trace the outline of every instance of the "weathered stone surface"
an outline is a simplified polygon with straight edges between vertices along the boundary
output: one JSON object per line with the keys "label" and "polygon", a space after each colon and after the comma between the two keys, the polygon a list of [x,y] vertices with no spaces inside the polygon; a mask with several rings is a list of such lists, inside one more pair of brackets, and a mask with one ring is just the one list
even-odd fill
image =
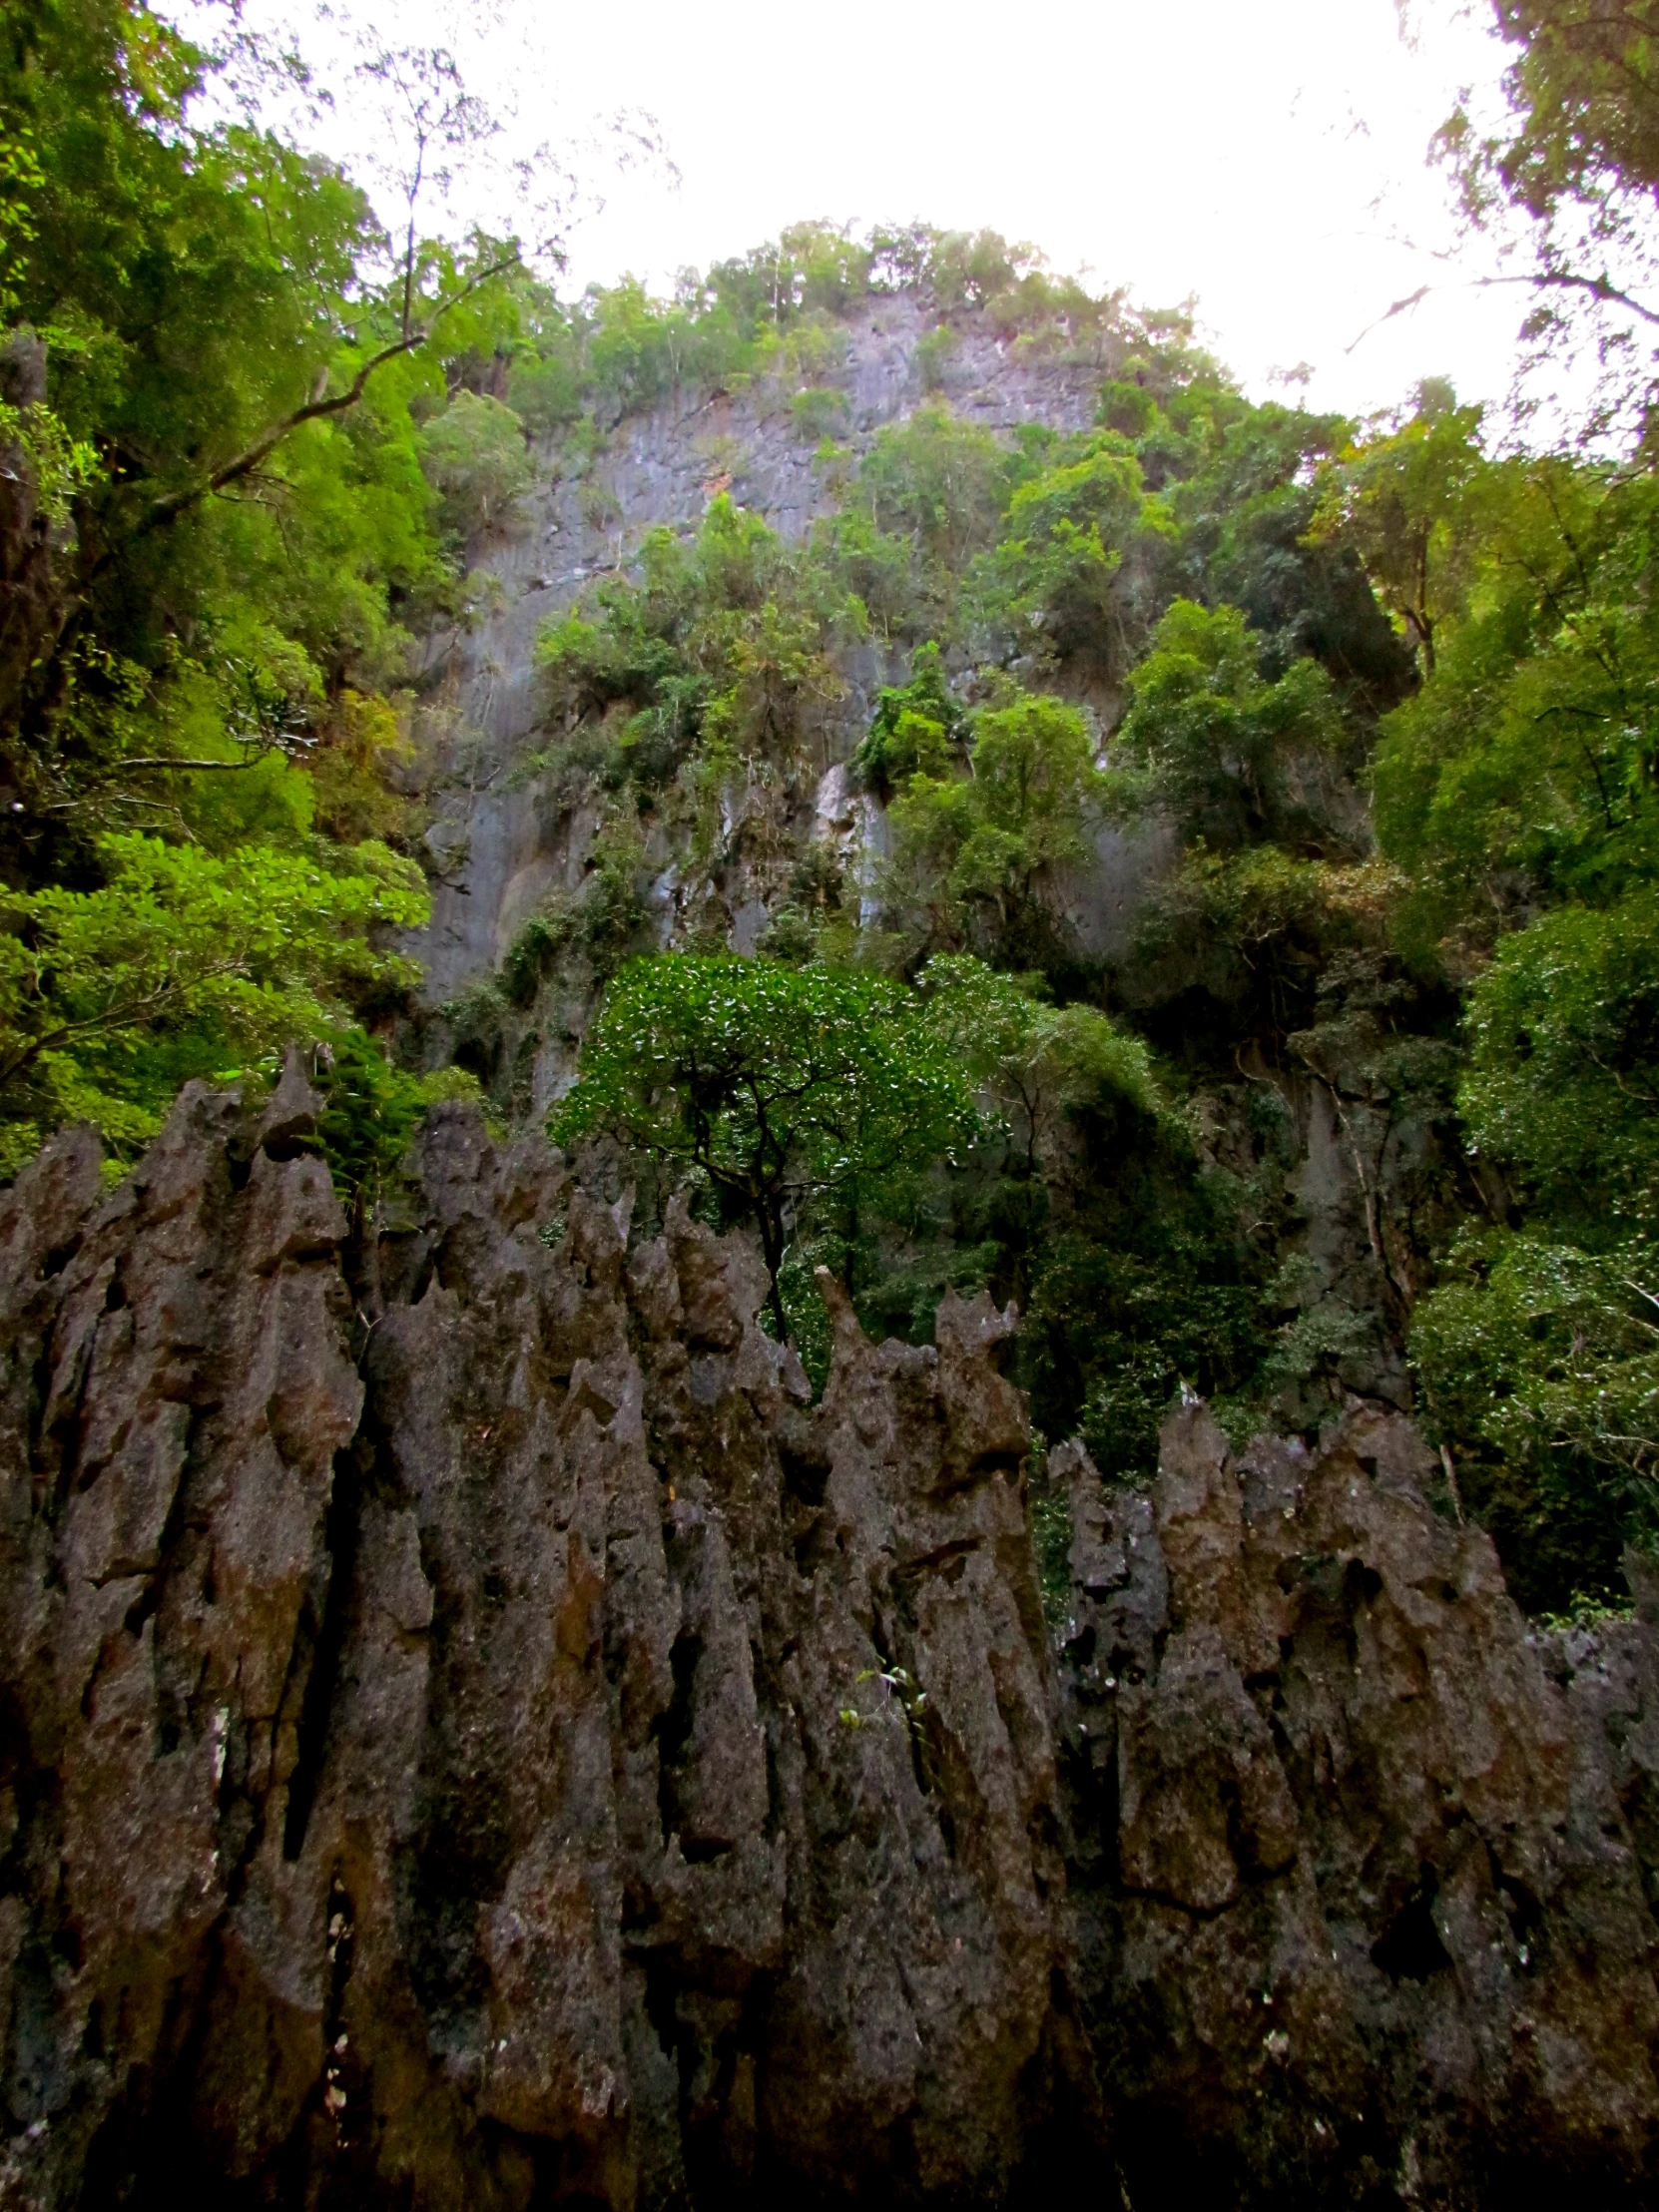
{"label": "weathered stone surface", "polygon": [[1315,1452],[1263,1438],[1237,1461],[1201,1406],[1172,1417],[1152,1495],[1109,1495],[1078,1445],[1053,1456],[1073,1500],[1073,1612],[1062,1640],[1062,1744],[1073,1846],[1070,1895],[1087,2016],[1118,2125],[1118,2154],[1133,2201],[1483,2203],[1579,2181],[1611,2200],[1649,2201],[1659,2143],[1655,1930],[1642,1887],[1659,1720],[1659,1650],[1640,1621],[1559,1650],[1526,1630],[1483,1533],[1439,1521],[1422,1502],[1433,1468],[1416,1432],[1398,1415],[1359,1408]]}
{"label": "weathered stone surface", "polygon": [[1360,1409],[1317,1450],[1262,1440],[1236,1462],[1201,1407],[1175,1416],[1151,1493],[1107,1492],[1077,1444],[1050,1455],[1072,1505],[1073,1608],[1057,1638],[1044,1627],[1026,1522],[1024,1401],[998,1371],[1014,1317],[947,1299],[932,1347],[869,1346],[833,1282],[834,1367],[823,1402],[756,1323],[767,1280],[748,1242],[711,1236],[679,1206],[644,1240],[537,1142],[500,1149],[466,1109],[438,1108],[421,1143],[419,1203],[366,1267],[307,1141],[316,1105],[296,1065],[262,1110],[195,1087],[139,1169],[106,1198],[90,1139],[62,1137],[0,1202],[0,2204],[40,2210],[178,2198],[233,2206],[473,2207],[1032,2203],[1079,2171],[1107,2204],[1495,2204],[1579,2180],[1603,2203],[1650,2201],[1659,2120],[1653,1889],[1659,1864],[1659,1594],[1636,1564],[1637,1615],[1595,1635],[1539,1636],[1510,1605],[1487,1540],[1428,1511],[1424,1449],[1403,1419]]}
{"label": "weathered stone surface", "polygon": [[308,1107],[294,1070],[261,1118],[207,1092],[189,1093],[146,1163],[101,1210],[92,1150],[66,1138],[0,1203],[6,1253],[5,1885],[7,2202],[55,2207],[192,2182],[245,2202],[514,2206],[561,2199],[656,2206],[778,2187],[994,2203],[1026,2162],[1067,2056],[1053,2019],[1062,1875],[1044,1637],[1021,1505],[1024,1405],[993,1366],[1008,1320],[952,1301],[935,1352],[868,1346],[843,1312],[833,1381],[816,1410],[798,1364],[755,1327],[767,1277],[745,1241],[719,1241],[674,1207],[662,1237],[627,1250],[628,1208],[603,1206],[539,1143],[505,1155],[466,1111],[439,1110],[424,1142],[422,1229],[381,1254],[382,1314],[353,1313],[336,1259],[345,1225],[304,1138]]}

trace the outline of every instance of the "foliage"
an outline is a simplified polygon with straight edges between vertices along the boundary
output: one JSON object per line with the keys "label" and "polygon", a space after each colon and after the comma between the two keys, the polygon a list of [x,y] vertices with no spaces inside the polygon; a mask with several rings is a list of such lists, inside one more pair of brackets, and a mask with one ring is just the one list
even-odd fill
{"label": "foliage", "polygon": [[1653,320],[1653,194],[1659,179],[1659,129],[1655,126],[1654,11],[1650,0],[1492,0],[1495,32],[1518,50],[1503,80],[1507,114],[1497,129],[1481,130],[1460,104],[1438,134],[1439,150],[1455,174],[1465,217],[1476,231],[1504,231],[1518,217],[1529,251],[1526,276],[1532,299],[1520,332],[1538,357],[1594,353],[1603,372],[1601,391],[1585,428],[1591,436],[1610,428],[1643,435],[1653,390],[1653,354],[1635,326]]}
{"label": "foliage", "polygon": [[628,809],[617,808],[610,811],[590,848],[588,868],[578,893],[553,895],[530,917],[509,949],[501,967],[500,988],[509,1002],[523,1008],[533,1003],[543,980],[566,952],[574,948],[586,956],[592,982],[605,982],[621,963],[644,929],[649,914],[641,890],[643,850],[637,820]]}
{"label": "foliage", "polygon": [[419,442],[422,466],[442,499],[444,520],[465,540],[509,523],[533,479],[520,417],[500,400],[462,390],[421,432]]}
{"label": "foliage", "polygon": [[1203,992],[1208,1002],[1200,1019],[1200,1032],[1214,1045],[1230,1035],[1257,1033],[1281,1041],[1310,1017],[1320,978],[1339,955],[1383,942],[1399,881],[1385,863],[1302,859],[1271,842],[1228,855],[1196,844],[1148,898],[1133,939],[1133,963],[1123,979],[1135,1002],[1144,1006]]}
{"label": "foliage", "polygon": [[[1414,663],[1379,606],[1354,547],[1326,535],[1310,535],[1319,508],[1319,466],[1350,447],[1354,429],[1344,419],[1271,404],[1251,409],[1217,409],[1206,441],[1192,456],[1192,466],[1167,485],[1167,502],[1180,528],[1179,573],[1201,584],[1190,596],[1239,607],[1262,646],[1262,673],[1274,680],[1306,654],[1328,670],[1347,703],[1376,713],[1393,706],[1415,685]],[[1171,451],[1160,408],[1136,442],[1144,470],[1167,468]]]}
{"label": "foliage", "polygon": [[839,681],[825,650],[838,610],[816,601],[814,584],[777,535],[722,494],[713,501],[690,548],[666,528],[652,531],[642,549],[639,584],[607,582],[596,595],[597,620],[574,614],[547,630],[538,648],[550,708],[569,728],[616,705],[634,709],[619,738],[626,766],[641,787],[668,782],[706,740],[725,758],[790,751],[805,734],[812,708],[838,695]]}
{"label": "foliage", "polygon": [[924,392],[935,393],[943,389],[948,368],[959,348],[959,340],[956,333],[946,324],[939,324],[918,339],[913,354],[915,369]]}
{"label": "foliage", "polygon": [[989,948],[1006,962],[1028,964],[1029,955],[1052,949],[1053,921],[1043,895],[1059,868],[1082,861],[1088,852],[1087,831],[1105,789],[1082,713],[1051,698],[1021,696],[1002,707],[983,709],[973,718],[968,776],[939,777],[917,772],[891,807],[893,857],[886,884],[889,915],[911,950]]}
{"label": "foliage", "polygon": [[18,795],[0,815],[0,866],[21,885],[95,870],[99,835],[112,828],[190,829],[201,792],[169,764],[192,755],[207,699],[258,705],[253,720],[219,719],[250,755],[287,745],[343,683],[371,693],[395,672],[407,641],[394,602],[436,604],[449,587],[418,465],[412,403],[442,403],[446,384],[433,339],[475,348],[512,308],[500,279],[517,266],[511,242],[448,246],[411,235],[397,280],[388,286],[365,200],[345,178],[254,127],[211,120],[205,58],[134,0],[30,0],[0,48],[0,141],[29,153],[11,163],[5,286],[12,360],[26,342],[44,346],[48,388],[26,407],[36,453],[58,455],[40,488],[67,511],[44,556],[51,573],[21,601],[0,649],[0,781]]}
{"label": "foliage", "polygon": [[1520,1171],[1538,1205],[1555,1221],[1598,1241],[1627,1223],[1659,1228],[1659,889],[1631,890],[1608,909],[1564,905],[1504,939],[1468,996],[1469,1064],[1460,1099],[1472,1141]]}
{"label": "foliage", "polygon": [[1346,735],[1328,674],[1312,659],[1296,659],[1275,682],[1261,674],[1262,651],[1237,608],[1206,609],[1180,598],[1165,612],[1149,652],[1129,676],[1133,705],[1113,748],[1114,769],[1121,759],[1135,774],[1118,778],[1123,804],[1167,808],[1186,835],[1223,849],[1270,840],[1317,846],[1328,835],[1331,810],[1319,788],[1344,751]]}
{"label": "foliage", "polygon": [[420,820],[417,804],[399,795],[392,779],[412,767],[413,749],[406,732],[406,709],[376,694],[361,695],[348,687],[343,689],[301,757],[309,772],[312,826],[333,842],[351,846],[371,839],[407,848]]}
{"label": "foliage", "polygon": [[615,979],[583,1045],[579,1081],[552,1118],[552,1134],[564,1145],[601,1133],[697,1179],[726,1214],[757,1228],[774,1282],[774,1314],[782,1334],[788,1326],[776,1280],[789,1244],[816,1213],[849,1227],[883,1181],[910,1163],[947,1157],[974,1134],[974,1113],[960,1077],[932,1043],[905,990],[873,978],[729,956],[662,955],[631,962]]}
{"label": "foliage", "polygon": [[[1045,1618],[1052,1632],[1062,1629],[1070,1611],[1072,1598],[1071,1549],[1074,1534],[1069,1500],[1063,1491],[1033,1479],[1029,1493],[1028,1520]],[[1039,1454],[1033,1453],[1034,1473]]]}
{"label": "foliage", "polygon": [[791,417],[795,435],[801,442],[817,446],[834,433],[844,429],[849,410],[845,393],[831,387],[816,386],[797,393],[790,402]]}
{"label": "foliage", "polygon": [[1356,551],[1382,603],[1399,620],[1407,639],[1419,653],[1424,676],[1434,675],[1436,635],[1446,616],[1460,607],[1469,550],[1464,500],[1481,462],[1479,433],[1482,411],[1478,406],[1458,407],[1451,385],[1430,378],[1418,387],[1412,412],[1392,418],[1378,435],[1348,449],[1325,467],[1312,535],[1345,543]]}
{"label": "foliage", "polygon": [[1531,899],[1576,896],[1604,900],[1631,878],[1652,879],[1659,859],[1659,757],[1651,738],[1659,686],[1659,621],[1653,589],[1653,545],[1659,488],[1649,476],[1617,476],[1599,467],[1542,459],[1484,465],[1467,497],[1479,524],[1471,558],[1467,612],[1441,651],[1435,682],[1389,717],[1382,730],[1375,771],[1377,826],[1384,845],[1412,875],[1411,930],[1424,949],[1449,933],[1481,945]]}
{"label": "foliage", "polygon": [[869,731],[854,756],[851,773],[857,782],[887,798],[918,772],[938,776],[948,769],[953,748],[965,734],[966,717],[948,689],[938,643],[928,640],[912,654],[910,681],[905,686],[881,687]]}
{"label": "foliage", "polygon": [[1509,136],[1482,149],[1506,191],[1520,200],[1535,218],[1548,218],[1567,198],[1600,207],[1609,192],[1638,193],[1659,188],[1659,125],[1655,122],[1654,21],[1645,0],[1614,10],[1587,5],[1585,0],[1505,0],[1493,11],[1497,30],[1520,49],[1506,80],[1511,122]]}
{"label": "foliage", "polygon": [[1446,1280],[1419,1310],[1410,1345],[1434,1422],[1458,1445],[1464,1499],[1493,1527],[1518,1596],[1529,1609],[1565,1606],[1581,1591],[1616,1592],[1621,1546],[1632,1537],[1651,1545],[1659,1533],[1654,1484],[1659,1455],[1659,1251],[1646,1239],[1628,1239],[1596,1253],[1524,1233],[1467,1234],[1451,1257]]}
{"label": "foliage", "polygon": [[310,1076],[323,1101],[315,1136],[341,1198],[365,1216],[399,1176],[412,1135],[432,1105],[441,1100],[476,1100],[481,1095],[477,1083],[462,1070],[451,1066],[419,1077],[397,1066],[366,1031],[353,1025],[315,1051]]}
{"label": "foliage", "polygon": [[1046,1002],[1029,980],[996,973],[968,955],[938,955],[927,963],[917,982],[927,1001],[926,1026],[950,1061],[961,1068],[994,1107],[1000,1123],[1028,1175],[1058,1164],[1065,1117],[1110,1095],[1143,1116],[1156,1117],[1165,1109],[1144,1043],[1119,1029],[1102,1011],[1081,1003],[1058,1008]]}
{"label": "foliage", "polygon": [[904,421],[879,431],[862,460],[850,504],[873,532],[896,535],[910,542],[915,563],[915,589],[936,599],[976,550],[988,544],[996,532],[1017,468],[1016,457],[987,431],[962,421],[937,403],[920,406]]}
{"label": "foliage", "polygon": [[322,1036],[345,1025],[353,1000],[412,979],[410,963],[372,948],[367,932],[382,925],[407,927],[425,920],[427,903],[416,871],[382,847],[364,845],[341,867],[255,842],[224,858],[135,833],[106,837],[99,853],[109,881],[92,891],[57,886],[7,897],[7,930],[0,938],[0,1087],[9,1173],[62,1121],[89,1119],[119,1151],[129,1152],[155,1132],[172,1091],[190,1075],[216,1075],[292,1037]]}
{"label": "foliage", "polygon": [[1086,656],[1108,675],[1121,674],[1136,654],[1151,582],[1172,526],[1162,506],[1145,493],[1140,465],[1128,442],[1108,430],[1087,440],[1082,451],[1032,475],[1011,491],[1004,528],[995,547],[976,564],[973,582],[976,615],[1010,653],[1032,652],[1050,661]]}
{"label": "foliage", "polygon": [[1146,1481],[1156,1472],[1158,1426],[1184,1385],[1210,1397],[1238,1391],[1256,1381],[1266,1340],[1260,1289],[1239,1251],[1224,1196],[1196,1182],[1193,1160],[1173,1138],[1161,1144],[1142,1138],[1115,1161],[1102,1199],[1054,1236],[1034,1280],[1022,1335],[1021,1360],[1033,1391],[1033,1415],[1047,1428],[1080,1430],[1097,1464],[1110,1481]]}

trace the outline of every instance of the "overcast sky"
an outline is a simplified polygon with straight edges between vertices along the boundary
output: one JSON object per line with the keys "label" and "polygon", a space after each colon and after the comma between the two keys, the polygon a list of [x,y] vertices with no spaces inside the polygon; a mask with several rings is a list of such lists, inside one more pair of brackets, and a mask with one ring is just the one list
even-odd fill
{"label": "overcast sky", "polygon": [[[1449,373],[1468,397],[1503,396],[1522,295],[1449,288],[1355,344],[1365,327],[1427,278],[1457,276],[1431,257],[1451,240],[1449,183],[1424,163],[1428,140],[1464,84],[1491,100],[1504,54],[1484,33],[1487,10],[1419,0],[1415,45],[1402,43],[1392,0],[1029,0],[1023,8],[961,0],[853,0],[810,8],[760,0],[634,0],[626,7],[572,9],[541,0],[457,7],[457,0],[403,0],[385,35],[412,40],[450,30],[470,74],[515,108],[518,139],[575,133],[593,116],[627,105],[653,113],[681,178],[676,188],[660,171],[597,179],[608,201],[573,237],[571,282],[633,273],[665,284],[677,269],[739,253],[801,217],[991,227],[1039,246],[1058,270],[1080,270],[1159,305],[1194,294],[1210,342],[1257,395],[1276,367],[1312,364],[1311,402],[1360,411],[1393,402],[1423,373]],[[347,99],[327,127],[328,143],[349,161],[370,151],[368,110]]]}
{"label": "overcast sky", "polygon": [[739,252],[800,215],[992,227],[1159,305],[1193,294],[1221,355],[1259,392],[1274,366],[1314,365],[1310,398],[1353,409],[1386,404],[1423,373],[1450,372],[1471,396],[1502,395],[1521,307],[1515,294],[1449,291],[1346,350],[1386,306],[1441,272],[1428,254],[1450,234],[1448,181],[1424,165],[1425,147],[1463,82],[1494,83],[1502,55],[1478,26],[1443,9],[1423,22],[1414,50],[1402,44],[1391,0],[1037,0],[1022,8],[963,0],[846,0],[837,8],[780,8],[755,0],[714,0],[702,8],[637,0],[621,40],[599,11],[563,25],[557,43],[567,101],[584,109],[624,96],[656,112],[684,181],[671,197],[651,178],[626,181],[575,243],[580,274],[657,273]]}

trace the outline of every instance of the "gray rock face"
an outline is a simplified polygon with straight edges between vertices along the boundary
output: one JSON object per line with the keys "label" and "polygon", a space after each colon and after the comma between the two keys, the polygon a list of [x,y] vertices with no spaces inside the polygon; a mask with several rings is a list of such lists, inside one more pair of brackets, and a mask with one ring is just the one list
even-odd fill
{"label": "gray rock face", "polygon": [[1067,2060],[1053,2014],[1062,1871],[1043,1629],[1020,1501],[1024,1408],[993,1363],[1010,1325],[984,1305],[946,1307],[937,1349],[869,1348],[843,1310],[831,1387],[815,1409],[798,1366],[754,1325],[767,1280],[752,1250],[671,1215],[664,1237],[626,1250],[626,1210],[602,1206],[538,1143],[503,1156],[465,1112],[439,1113],[423,1154],[424,1228],[381,1255],[385,1311],[353,1314],[336,1261],[344,1226],[291,1096],[255,1126],[230,1097],[193,1090],[142,1169],[102,1208],[91,1145],[62,1139],[0,1203],[4,1248],[4,1964],[7,2205],[122,2202],[168,2175],[246,2202],[523,2206],[552,2199],[666,2206],[779,2180],[828,2194],[858,2186],[936,2201],[995,2202],[1026,2158]]}
{"label": "gray rock face", "polygon": [[[566,475],[554,448],[538,451],[541,478],[514,528],[474,549],[482,615],[475,627],[427,640],[425,677],[439,706],[432,725],[445,732],[430,766],[438,818],[428,837],[438,866],[431,924],[408,941],[425,970],[424,998],[435,1007],[496,967],[529,914],[551,888],[579,885],[594,824],[551,816],[516,772],[540,722],[534,652],[540,630],[606,576],[628,567],[650,527],[692,532],[721,490],[793,541],[838,502],[791,408],[791,390],[763,377],[737,393],[689,394],[616,424],[592,465]],[[1001,432],[1034,420],[1072,431],[1091,425],[1105,360],[1035,358],[967,314],[939,391],[923,389],[914,349],[934,319],[912,295],[896,293],[837,326],[839,356],[825,364],[823,382],[842,392],[846,412],[838,434],[853,454],[926,402],[942,403],[978,427]],[[822,735],[826,764],[848,757],[866,728],[877,686],[904,679],[908,658],[870,644],[840,656],[847,694]]]}
{"label": "gray rock face", "polygon": [[1063,1638],[1061,1738],[1070,1812],[1071,1903],[1085,2015],[1111,2094],[1132,2201],[1383,2203],[1531,2202],[1571,2177],[1599,2201],[1649,2201],[1659,2140],[1654,1923],[1649,1912],[1659,1653],[1644,1621],[1565,1641],[1531,1634],[1508,1596],[1485,1534],[1439,1521],[1422,1503],[1433,1468],[1417,1432],[1397,1414],[1358,1409],[1317,1453],[1261,1438],[1237,1463],[1204,1407],[1171,1418],[1152,1494],[1108,1496],[1079,1445],[1054,1455],[1073,1500],[1074,1609]]}
{"label": "gray rock face", "polygon": [[1401,1419],[1358,1412],[1319,1454],[1262,1441],[1235,1464],[1202,1409],[1175,1417],[1152,1494],[1106,1493],[1077,1445],[1052,1455],[1072,1502],[1073,1608],[1057,1638],[1045,1629],[1026,1524],[1024,1403],[998,1371],[1012,1317],[947,1299],[931,1347],[869,1346],[831,1283],[835,1364],[817,1407],[796,1363],[755,1326],[767,1282],[752,1247],[672,1212],[646,1241],[537,1142],[500,1150],[466,1110],[438,1109],[421,1143],[419,1224],[362,1265],[307,1136],[315,1103],[293,1073],[262,1111],[193,1087],[138,1171],[106,1198],[90,1140],[62,1137],[0,1202],[0,2204],[462,2207],[1028,2203],[1084,2171],[1108,2203],[1495,2205],[1577,2177],[1603,2202],[1648,2202],[1659,2122],[1651,1886],[1659,1828],[1659,1643],[1650,1606],[1598,1638],[1529,1636],[1482,1536],[1438,1522],[1422,1502],[1422,1447]]}

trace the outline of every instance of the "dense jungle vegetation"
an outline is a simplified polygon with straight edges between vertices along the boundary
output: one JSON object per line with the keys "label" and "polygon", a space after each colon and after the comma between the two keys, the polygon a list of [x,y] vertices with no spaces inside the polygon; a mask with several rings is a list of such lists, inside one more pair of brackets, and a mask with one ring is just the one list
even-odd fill
{"label": "dense jungle vegetation", "polygon": [[[363,1226],[433,1097],[479,1093],[504,1120],[527,1113],[526,1043],[582,1006],[582,1073],[551,1125],[640,1184],[645,1212],[685,1181],[712,1218],[755,1226],[777,1277],[772,1321],[822,1374],[828,1332],[812,1269],[838,1273],[871,1328],[924,1336],[947,1283],[1019,1301],[1021,1364],[1040,1430],[1083,1433],[1113,1479],[1144,1477],[1171,1396],[1199,1389],[1242,1437],[1263,1419],[1311,1427],[1354,1386],[1412,1397],[1446,1465],[1446,1505],[1490,1526],[1523,1602],[1560,1608],[1613,1591],[1622,1544],[1659,1537],[1659,521],[1647,355],[1605,322],[1633,297],[1604,272],[1642,262],[1657,184],[1649,15],[1571,0],[1500,0],[1513,54],[1506,135],[1442,134],[1471,225],[1511,215],[1532,229],[1537,346],[1601,345],[1601,396],[1580,445],[1540,454],[1431,378],[1387,418],[1360,423],[1246,398],[1182,316],[1091,291],[994,237],[803,227],[656,299],[632,282],[562,300],[506,239],[449,237],[387,242],[350,179],[200,98],[213,65],[132,0],[18,0],[0,36],[0,1172],[13,1175],[61,1122],[91,1119],[122,1173],[187,1078],[264,1080],[298,1039],[328,1096],[323,1144]],[[603,507],[605,443],[632,414],[711,391],[763,391],[816,461],[826,512],[791,543],[718,490],[696,532],[656,529],[542,639],[543,734],[516,774],[596,825],[581,890],[548,900],[494,975],[434,1018],[400,938],[426,915],[432,702],[415,641],[473,620],[488,586],[471,561],[553,468]],[[1092,382],[1094,426],[993,436],[951,408],[951,365],[970,330]],[[858,447],[842,377],[848,316],[903,293],[922,310],[914,411]],[[888,674],[847,768],[885,827],[864,862],[809,835],[814,788],[839,753],[853,657],[877,651]],[[1123,948],[1092,953],[1075,902],[1104,835],[1167,855]],[[1308,1249],[1304,1143],[1317,1113],[1354,1199],[1353,1251]],[[673,951],[660,953],[649,888],[667,849],[698,896]],[[734,954],[719,892],[738,871],[768,894],[758,951]]]}

